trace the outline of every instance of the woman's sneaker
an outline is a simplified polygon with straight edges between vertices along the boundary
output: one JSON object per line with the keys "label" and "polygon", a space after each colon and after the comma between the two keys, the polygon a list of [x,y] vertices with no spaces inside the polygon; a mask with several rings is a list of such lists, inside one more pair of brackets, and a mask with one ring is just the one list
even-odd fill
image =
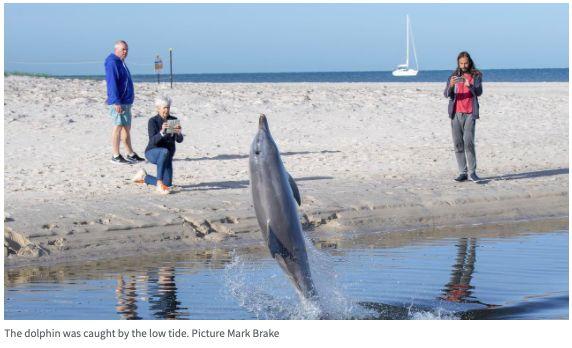
{"label": "woman's sneaker", "polygon": [[145,178],[147,174],[145,170],[143,168],[139,170],[132,179],[132,182],[139,184],[141,184],[145,183]]}
{"label": "woman's sneaker", "polygon": [[158,184],[156,188],[156,192],[160,194],[170,194],[171,192],[169,187],[163,184]]}

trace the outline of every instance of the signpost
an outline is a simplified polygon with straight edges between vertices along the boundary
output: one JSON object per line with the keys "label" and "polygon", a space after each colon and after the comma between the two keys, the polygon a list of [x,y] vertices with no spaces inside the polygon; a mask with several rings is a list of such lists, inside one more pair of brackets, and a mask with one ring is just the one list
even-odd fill
{"label": "signpost", "polygon": [[157,75],[157,79],[158,85],[160,82],[160,75],[162,71],[163,67],[163,63],[159,55],[157,55],[155,59],[154,66],[155,72]]}

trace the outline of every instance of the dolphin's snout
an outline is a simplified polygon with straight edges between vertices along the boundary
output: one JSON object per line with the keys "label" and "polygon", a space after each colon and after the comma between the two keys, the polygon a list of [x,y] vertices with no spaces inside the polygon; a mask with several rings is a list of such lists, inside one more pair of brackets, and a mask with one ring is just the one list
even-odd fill
{"label": "dolphin's snout", "polygon": [[267,120],[265,115],[264,114],[260,114],[259,121],[259,129],[263,129],[267,130],[268,128]]}
{"label": "dolphin's snout", "polygon": [[259,155],[261,151],[261,142],[263,142],[265,137],[268,133],[268,124],[267,119],[265,115],[261,113],[259,117],[259,131],[255,139],[256,147],[254,153],[257,155]]}

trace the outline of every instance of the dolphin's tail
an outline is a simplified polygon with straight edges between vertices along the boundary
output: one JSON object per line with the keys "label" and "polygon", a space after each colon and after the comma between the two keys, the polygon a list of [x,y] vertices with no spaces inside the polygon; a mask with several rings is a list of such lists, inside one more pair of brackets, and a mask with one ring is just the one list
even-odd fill
{"label": "dolphin's tail", "polygon": [[322,320],[331,318],[330,314],[326,311],[324,307],[320,301],[320,299],[313,287],[309,294],[303,294],[299,293],[302,306],[309,315],[307,316],[314,318]]}

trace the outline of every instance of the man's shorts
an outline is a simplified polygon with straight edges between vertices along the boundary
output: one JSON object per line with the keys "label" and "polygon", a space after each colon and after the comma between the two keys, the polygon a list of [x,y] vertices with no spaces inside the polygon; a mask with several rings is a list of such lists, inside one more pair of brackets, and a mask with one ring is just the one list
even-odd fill
{"label": "man's shorts", "polygon": [[131,113],[131,109],[132,105],[130,104],[122,104],[121,106],[123,110],[122,114],[118,114],[115,109],[115,105],[109,105],[110,112],[110,116],[112,120],[114,125],[119,126],[130,126],[131,124],[131,120],[132,116]]}

